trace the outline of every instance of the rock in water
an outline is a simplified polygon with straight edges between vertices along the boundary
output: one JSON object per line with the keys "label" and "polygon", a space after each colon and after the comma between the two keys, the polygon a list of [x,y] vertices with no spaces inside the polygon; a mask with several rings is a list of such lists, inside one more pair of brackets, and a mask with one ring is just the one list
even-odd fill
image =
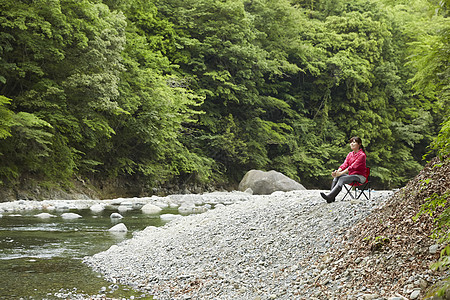
{"label": "rock in water", "polygon": [[75,219],[82,218],[82,216],[78,214],[74,213],[64,213],[60,216],[64,219]]}
{"label": "rock in water", "polygon": [[286,192],[296,190],[305,190],[305,188],[299,183],[279,172],[273,170],[266,172],[258,170],[251,170],[245,174],[239,185],[239,191],[245,191],[250,188],[255,195],[267,195],[271,194],[276,191],[281,191]]}
{"label": "rock in water", "polygon": [[117,213],[112,213],[110,216],[111,219],[122,219],[123,217],[121,214]]}
{"label": "rock in water", "polygon": [[161,208],[155,205],[151,204],[145,204],[141,209],[143,213],[150,214],[159,214],[162,210]]}
{"label": "rock in water", "polygon": [[55,217],[57,216],[47,213],[41,213],[34,216],[40,218],[42,219],[45,219]]}
{"label": "rock in water", "polygon": [[104,205],[100,204],[95,204],[91,206],[90,209],[92,212],[97,213],[102,212],[104,209],[105,208]]}
{"label": "rock in water", "polygon": [[121,212],[126,212],[132,210],[132,207],[130,206],[125,206],[121,205],[118,207],[118,211]]}
{"label": "rock in water", "polygon": [[121,223],[118,224],[109,229],[110,232],[127,232],[128,230],[125,224]]}

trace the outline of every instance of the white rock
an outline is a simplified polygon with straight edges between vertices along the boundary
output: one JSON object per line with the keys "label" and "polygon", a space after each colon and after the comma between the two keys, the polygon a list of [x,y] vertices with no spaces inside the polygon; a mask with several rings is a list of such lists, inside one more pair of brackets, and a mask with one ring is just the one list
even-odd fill
{"label": "white rock", "polygon": [[[285,195],[285,192],[281,191],[276,191],[270,194],[272,197],[280,197]],[[249,189],[251,190],[250,187]]]}
{"label": "white rock", "polygon": [[180,205],[176,203],[172,202],[169,203],[169,208],[178,208]]}
{"label": "white rock", "polygon": [[52,211],[56,210],[56,207],[53,205],[47,205],[49,206],[44,206],[43,208],[48,211]]}
{"label": "white rock", "polygon": [[141,209],[143,213],[150,214],[159,214],[162,210],[161,208],[155,205],[151,204],[145,204]]}
{"label": "white rock", "polygon": [[205,203],[202,197],[197,197],[194,202],[195,205],[197,206],[201,206],[205,204]]}
{"label": "white rock", "polygon": [[181,215],[169,214],[163,214],[160,216],[161,220],[166,221],[171,221],[178,218],[182,217]]}
{"label": "white rock", "polygon": [[57,216],[47,213],[41,213],[34,216],[40,218],[42,219],[45,219],[55,217]]}
{"label": "white rock", "polygon": [[411,300],[418,299],[420,294],[420,290],[415,290],[411,293],[410,298]]}
{"label": "white rock", "polygon": [[193,208],[192,213],[203,213],[209,210],[208,209],[208,208],[204,206],[197,207],[197,206]]}
{"label": "white rock", "polygon": [[58,203],[55,208],[56,210],[61,211],[69,210],[69,206],[63,203]]}
{"label": "white rock", "polygon": [[128,206],[124,206],[120,205],[118,208],[119,213],[120,212],[124,212],[132,210],[132,207]]}
{"label": "white rock", "polygon": [[239,185],[239,191],[244,191],[250,188],[252,189],[254,194],[259,195],[269,195],[276,191],[284,191],[284,192],[296,190],[305,190],[305,187],[299,183],[285,175],[279,172],[272,170],[267,172],[259,170],[249,170],[245,175],[241,181]]}
{"label": "white rock", "polygon": [[436,254],[439,249],[439,245],[436,244],[429,247],[429,253],[432,254]]}
{"label": "white rock", "polygon": [[101,212],[105,209],[104,205],[100,204],[95,204],[91,206],[90,209],[92,212],[96,213]]}
{"label": "white rock", "polygon": [[162,209],[168,208],[169,206],[169,204],[164,202],[157,202],[153,204],[161,208]]}
{"label": "white rock", "polygon": [[118,224],[109,229],[110,232],[127,232],[128,230],[125,224],[121,223]]}
{"label": "white rock", "polygon": [[178,209],[179,213],[184,214],[190,214],[194,212],[195,208],[196,208],[194,204],[183,203]]}
{"label": "white rock", "polygon": [[88,209],[93,205],[89,203],[77,203],[73,205],[75,206],[74,207],[79,210]]}
{"label": "white rock", "polygon": [[253,190],[251,188],[247,188],[244,192],[248,194],[253,195]]}
{"label": "white rock", "polygon": [[72,203],[70,205],[69,203],[68,209],[71,210],[77,210],[81,208],[79,207],[77,207],[76,204]]}
{"label": "white rock", "polygon": [[64,219],[75,219],[82,218],[82,216],[78,214],[74,213],[64,213],[60,216]]}
{"label": "white rock", "polygon": [[125,200],[122,198],[115,198],[117,199],[112,199],[110,202],[111,205],[119,205]]}
{"label": "white rock", "polygon": [[131,201],[125,201],[121,202],[120,206],[133,207],[133,202]]}
{"label": "white rock", "polygon": [[112,213],[110,216],[111,219],[122,219],[123,217],[121,214],[117,213]]}

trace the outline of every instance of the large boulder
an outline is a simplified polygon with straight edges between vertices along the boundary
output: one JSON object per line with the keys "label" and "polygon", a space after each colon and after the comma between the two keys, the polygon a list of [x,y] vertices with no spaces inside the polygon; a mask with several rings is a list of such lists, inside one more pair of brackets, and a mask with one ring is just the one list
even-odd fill
{"label": "large boulder", "polygon": [[281,191],[285,192],[295,190],[305,190],[305,188],[299,183],[279,172],[273,170],[266,172],[258,170],[251,170],[245,174],[239,185],[239,190],[244,191],[250,188],[255,195],[267,195],[271,194],[276,191]]}

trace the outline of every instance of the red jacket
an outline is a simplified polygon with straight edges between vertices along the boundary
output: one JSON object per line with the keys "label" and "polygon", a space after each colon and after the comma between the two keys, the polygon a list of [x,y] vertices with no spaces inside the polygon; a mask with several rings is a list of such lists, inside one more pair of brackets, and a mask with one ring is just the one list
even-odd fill
{"label": "red jacket", "polygon": [[344,162],[340,167],[341,170],[344,170],[348,168],[348,174],[351,175],[361,175],[366,176],[366,156],[365,152],[361,149],[359,151],[355,153],[356,152],[351,151],[347,156]]}

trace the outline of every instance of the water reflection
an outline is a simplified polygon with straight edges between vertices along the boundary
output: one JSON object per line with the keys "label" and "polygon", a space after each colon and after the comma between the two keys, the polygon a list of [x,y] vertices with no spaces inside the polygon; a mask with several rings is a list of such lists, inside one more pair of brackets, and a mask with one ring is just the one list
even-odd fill
{"label": "water reflection", "polygon": [[[0,221],[0,274],[2,281],[0,288],[0,299],[14,299],[18,298],[37,299],[61,299],[57,295],[61,290],[67,294],[67,290],[71,293],[93,295],[107,291],[116,297],[124,298],[133,296],[135,299],[150,298],[125,287],[118,287],[110,288],[110,283],[106,282],[97,274],[81,262],[81,258],[107,249],[111,246],[131,237],[133,232],[141,230],[148,226],[163,226],[169,219],[143,214],[138,210],[121,211],[122,218],[110,218],[111,214],[118,211],[106,210],[96,213],[86,210],[70,211],[82,215],[82,219],[64,219],[60,217],[63,212],[52,212],[56,217],[42,219],[35,216],[43,211],[29,211],[25,213],[4,213]],[[122,222],[128,228],[129,232],[109,232],[110,227]],[[176,210],[165,209],[160,213],[164,214],[177,214]]]}

